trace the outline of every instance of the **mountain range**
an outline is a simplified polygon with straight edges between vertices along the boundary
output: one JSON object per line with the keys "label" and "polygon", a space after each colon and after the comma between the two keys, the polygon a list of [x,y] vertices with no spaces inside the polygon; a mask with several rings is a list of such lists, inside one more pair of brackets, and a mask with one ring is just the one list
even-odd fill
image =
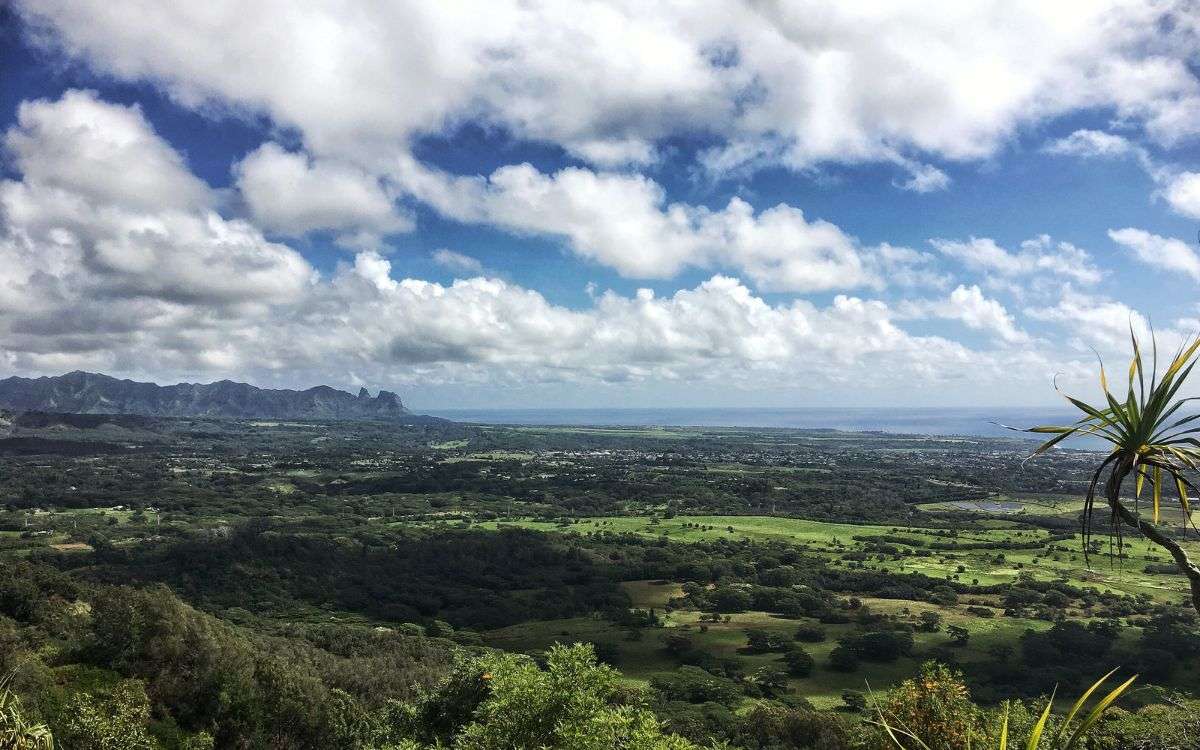
{"label": "mountain range", "polygon": [[206,384],[183,383],[164,386],[75,370],[64,375],[33,378],[11,377],[0,380],[0,407],[19,412],[59,412],[79,414],[129,414],[162,417],[201,417],[296,419],[374,420],[407,422],[433,419],[410,414],[395,393],[380,390],[373,398],[364,387],[356,395],[324,385],[303,390],[267,389],[227,380]]}

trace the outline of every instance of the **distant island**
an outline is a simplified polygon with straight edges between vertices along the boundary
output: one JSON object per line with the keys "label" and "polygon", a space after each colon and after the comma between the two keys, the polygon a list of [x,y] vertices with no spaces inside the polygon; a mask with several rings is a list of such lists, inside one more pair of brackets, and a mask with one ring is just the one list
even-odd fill
{"label": "distant island", "polygon": [[357,395],[323,385],[303,390],[267,389],[228,380],[204,384],[182,383],[164,386],[75,370],[64,375],[33,378],[11,377],[0,380],[0,407],[18,412],[57,412],[77,414],[114,414],[162,417],[203,417],[291,419],[369,420],[415,422],[436,419],[412,414],[395,393],[381,390],[373,398],[364,387]]}

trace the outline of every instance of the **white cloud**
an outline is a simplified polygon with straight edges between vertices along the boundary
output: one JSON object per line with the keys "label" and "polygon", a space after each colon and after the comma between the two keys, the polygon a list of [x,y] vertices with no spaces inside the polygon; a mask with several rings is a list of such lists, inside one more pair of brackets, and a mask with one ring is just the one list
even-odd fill
{"label": "white cloud", "polygon": [[40,100],[22,102],[18,109],[17,124],[6,133],[4,143],[18,169],[27,180],[47,188],[62,188],[94,204],[112,204],[135,210],[149,207],[186,209],[207,207],[213,202],[208,186],[192,175],[181,156],[155,134],[138,108],[111,105],[99,100],[93,91],[73,90],[66,92],[58,101]]}
{"label": "white cloud", "polygon": [[[14,125],[6,140],[21,146],[21,178],[0,182],[0,360],[13,372],[45,372],[84,367],[124,373],[214,374],[308,382],[366,376],[379,383],[419,377],[424,381],[518,380],[522,382],[721,379],[762,383],[786,374],[815,384],[852,377],[884,387],[895,377],[951,378],[956,366],[971,361],[1001,372],[994,357],[940,337],[911,335],[900,327],[893,309],[883,302],[840,295],[824,308],[803,300],[772,305],[735,279],[721,275],[661,299],[647,289],[628,297],[605,291],[581,310],[552,304],[537,292],[483,276],[445,286],[416,279],[393,279],[390,262],[373,250],[362,251],[323,281],[300,255],[283,244],[270,242],[248,221],[226,219],[202,204],[182,204],[171,194],[154,206],[152,192],[104,190],[92,179],[107,157],[88,128],[59,127],[76,116],[79,97],[70,93],[57,102],[40,102],[37,119]],[[866,275],[853,241],[831,225],[807,221],[797,210],[781,207],[756,214],[743,202],[714,213],[652,202],[645,209],[662,223],[646,237],[736,249],[743,267],[797,274],[818,273],[819,284],[839,273],[838,263]],[[621,192],[591,172],[546,177],[528,171],[481,184],[483,210],[533,230],[566,232],[596,253],[607,252],[601,223],[586,210],[570,211],[576,190],[616,198]],[[86,105],[100,120],[123,123],[121,138],[149,157],[133,185],[194,184],[180,157],[155,135],[138,111],[86,98]],[[866,254],[873,268],[920,268],[924,255],[885,245]],[[512,202],[508,192],[526,190],[564,215],[561,225],[531,211],[538,201]],[[796,254],[811,253],[817,270],[792,271],[774,248],[781,243]],[[437,257],[466,267],[472,260],[446,250]],[[56,160],[58,148],[75,155],[74,171]],[[656,198],[652,183],[641,183],[645,196]],[[615,187],[633,189],[640,183],[624,181]]]}
{"label": "white cloud", "polygon": [[592,307],[575,311],[552,304],[538,293],[494,279],[474,278],[445,286],[420,280],[391,278],[389,262],[377,254],[362,253],[305,301],[302,316],[281,311],[271,323],[284,333],[271,340],[289,343],[287,352],[278,352],[267,342],[263,355],[268,361],[290,359],[300,368],[354,360],[392,369],[418,368],[441,377],[468,377],[470,372],[519,373],[535,380],[700,380],[722,377],[777,377],[781,371],[808,372],[821,381],[834,380],[865,372],[869,363],[888,362],[889,375],[934,373],[952,362],[968,361],[981,356],[953,342],[936,337],[913,337],[895,324],[893,312],[884,303],[840,295],[825,309],[802,300],[771,306],[735,279],[717,275],[696,287],[661,298],[646,288],[629,297],[607,291],[596,296]]}
{"label": "white cloud", "polygon": [[1041,149],[1046,153],[1087,158],[1103,157],[1108,158],[1123,156],[1132,152],[1136,148],[1126,137],[1090,129],[1080,129],[1067,136],[1048,143]]}
{"label": "white cloud", "polygon": [[1200,218],[1200,173],[1180,171],[1169,165],[1159,163],[1146,148],[1130,141],[1121,136],[1088,130],[1079,130],[1067,137],[1048,144],[1043,150],[1050,153],[1088,158],[1109,158],[1132,156],[1147,175],[1158,187],[1154,194],[1154,198],[1163,197],[1175,213],[1192,218]]}
{"label": "white cloud", "polygon": [[[1032,319],[1057,323],[1065,327],[1076,336],[1076,343],[1080,349],[1096,348],[1102,351],[1119,351],[1128,356],[1130,330],[1131,325],[1144,342],[1149,338],[1149,327],[1145,317],[1124,303],[1101,297],[1085,294],[1067,287],[1058,302],[1053,306],[1030,308],[1024,312]],[[1160,349],[1169,351],[1175,340],[1174,334],[1169,330],[1158,330]]]}
{"label": "white cloud", "polygon": [[906,166],[910,172],[910,178],[898,184],[903,189],[919,193],[925,193],[943,190],[949,187],[951,180],[947,174],[936,167],[926,164],[913,163]]}
{"label": "white cloud", "polygon": [[1192,172],[1183,172],[1171,178],[1163,190],[1164,195],[1169,204],[1177,213],[1191,218],[1200,219],[1200,173]]}
{"label": "white cloud", "polygon": [[[522,382],[722,379],[726,382],[778,383],[783,375],[811,385],[858,379],[867,388],[898,382],[943,382],[969,371],[978,384],[1010,380],[1017,367],[1044,373],[1055,355],[1008,346],[978,351],[943,337],[911,335],[900,323],[911,314],[881,301],[840,294],[823,307],[806,300],[772,302],[721,272],[702,284],[667,295],[598,293],[591,306],[573,309],[553,304],[533,290],[485,277],[443,285],[415,279],[393,279],[389,261],[370,248],[370,234],[399,224],[390,190],[403,188],[451,218],[503,226],[515,232],[560,236],[573,252],[632,276],[663,277],[696,268],[737,272],[761,290],[822,291],[949,283],[927,253],[885,245],[866,247],[838,227],[785,204],[757,211],[738,198],[717,209],[668,200],[660,184],[642,176],[575,168],[544,175],[528,165],[506,166],[483,178],[457,178],[414,165],[401,149],[382,167],[384,182],[353,163],[353,150],[311,157],[266,146],[242,166],[243,190],[256,218],[290,232],[331,227],[350,245],[364,239],[354,260],[323,280],[291,247],[268,241],[254,222],[226,218],[213,210],[213,191],[188,171],[184,158],[156,135],[137,109],[106,104],[85,92],[69,92],[60,101],[29,103],[5,139],[20,177],[0,183],[0,359],[12,371],[56,371],[78,367],[119,371],[213,373],[335,380],[348,372],[382,383],[404,378],[465,382],[472,379]],[[1101,277],[1086,251],[1040,236],[1010,251],[987,239],[934,240],[933,248],[970,268],[1016,282],[1040,273],[1089,285]],[[976,286],[960,285],[942,299],[913,303],[922,315],[958,320],[1007,344],[1031,343],[1014,316]],[[1122,304],[1068,292],[1058,304],[1026,313],[1117,347],[1123,342],[1131,310]],[[1200,263],[1184,244],[1127,228],[1112,235],[1140,256],[1197,277]],[[361,200],[352,205],[291,187],[316,186],[346,178]],[[445,250],[434,259],[473,272],[475,260]],[[637,160],[633,147],[612,159]]]}
{"label": "white cloud", "polygon": [[1126,228],[1117,230],[1109,230],[1108,235],[1114,241],[1133,251],[1136,258],[1142,262],[1160,271],[1172,271],[1186,274],[1196,281],[1200,281],[1200,257],[1192,247],[1183,241],[1171,238],[1166,238],[1135,228]]}
{"label": "white cloud", "polygon": [[452,271],[480,275],[484,273],[484,267],[478,259],[446,248],[434,250],[432,257],[436,263]]}
{"label": "white cloud", "polygon": [[1087,252],[1067,242],[1054,243],[1049,236],[1043,235],[1022,242],[1019,251],[1010,251],[998,245],[993,239],[973,237],[966,241],[938,239],[929,241],[937,250],[973,270],[1006,277],[1027,276],[1037,274],[1050,274],[1070,279],[1083,284],[1093,284],[1099,281],[1102,275],[1099,269],[1093,264]]}
{"label": "white cloud", "polygon": [[[103,103],[87,92],[68,92],[57,102],[41,101],[23,108],[20,119],[4,140],[16,152],[22,180],[0,181],[0,340],[8,351],[28,351],[52,359],[73,353],[136,351],[138,341],[159,335],[165,347],[182,346],[196,330],[222,326],[251,309],[293,301],[304,296],[316,274],[301,256],[285,246],[269,242],[247,222],[226,220],[206,207],[206,186],[184,169],[182,158],[154,134],[137,109]],[[217,350],[193,345],[197,362],[208,362]]]}
{"label": "white cloud", "polygon": [[301,153],[289,153],[275,143],[265,143],[242,160],[234,168],[237,184],[256,222],[267,229],[287,235],[298,236],[314,230],[327,229],[351,233],[364,232],[379,235],[411,230],[411,220],[398,212],[393,201],[376,178],[357,167],[328,159],[312,159]]}
{"label": "white cloud", "polygon": [[988,332],[1007,343],[1028,343],[1030,336],[1018,327],[1014,318],[999,301],[986,297],[977,285],[968,286],[960,285],[945,298],[940,300],[910,301],[900,307],[907,315],[914,317],[934,317],[959,321],[969,328]]}
{"label": "white cloud", "polygon": [[[1078,110],[1104,109],[1163,144],[1172,144],[1200,130],[1200,85],[1188,66],[1198,34],[1187,2],[1052,2],[880,4],[708,2],[652,5],[615,0],[586,4],[491,2],[487,14],[456,3],[262,2],[248,13],[243,2],[214,0],[202,6],[163,2],[152,7],[126,0],[21,0],[17,8],[60,46],[117,78],[158,82],[185,105],[217,104],[265,113],[279,126],[297,128],[313,154],[355,160],[364,166],[406,148],[415,136],[443,133],[468,120],[498,126],[520,139],[550,142],[601,165],[652,161],[663,139],[696,133],[716,137],[725,169],[749,158],[801,168],[824,162],[882,161],[901,165],[922,155],[955,161],[993,156],[1019,128]],[[935,186],[942,178],[927,170],[904,183],[914,188]]]}
{"label": "white cloud", "polygon": [[[394,176],[415,195],[444,214],[458,220],[490,223],[516,232],[562,236],[574,253],[634,278],[668,278],[689,267],[732,269],[749,277],[761,289],[775,291],[816,291],[881,285],[880,276],[867,257],[871,253],[833,223],[808,219],[801,210],[783,204],[757,212],[746,202],[735,197],[720,211],[682,203],[667,203],[665,191],[656,182],[638,175],[593,172],[583,168],[568,168],[547,176],[527,164],[503,167],[486,178],[460,178],[425,168],[410,160],[400,160]],[[901,256],[891,255],[888,267],[902,265]]]}

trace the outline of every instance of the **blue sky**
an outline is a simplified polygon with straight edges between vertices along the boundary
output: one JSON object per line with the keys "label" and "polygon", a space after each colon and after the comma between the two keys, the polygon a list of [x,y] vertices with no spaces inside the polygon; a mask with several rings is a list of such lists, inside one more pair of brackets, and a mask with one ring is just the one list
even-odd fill
{"label": "blue sky", "polygon": [[1051,378],[1084,391],[1094,387],[1094,357],[1124,358],[1129,325],[1145,334],[1151,320],[1168,348],[1199,327],[1200,252],[1200,25],[1189,3],[980,4],[900,9],[868,4],[645,8],[638,4],[494,4],[488,17],[451,4],[223,3],[146,10],[135,3],[44,1],[0,9],[0,129],[5,133],[0,205],[0,374],[53,374],[76,368],[162,381],[236,378],[266,385],[389,388],[421,407],[1054,404]]}

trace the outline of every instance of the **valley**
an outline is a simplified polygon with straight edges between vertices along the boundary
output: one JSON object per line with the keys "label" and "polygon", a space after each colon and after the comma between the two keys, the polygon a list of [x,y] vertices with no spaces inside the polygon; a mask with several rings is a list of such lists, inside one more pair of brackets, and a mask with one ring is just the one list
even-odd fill
{"label": "valley", "polygon": [[[558,644],[586,643],[649,701],[667,728],[699,742],[737,738],[739,715],[764,702],[828,712],[857,727],[856,697],[889,690],[932,660],[959,669],[976,700],[985,703],[1047,695],[1057,684],[1070,695],[1115,666],[1142,673],[1135,705],[1154,705],[1179,691],[1196,693],[1200,638],[1184,581],[1161,550],[1129,535],[1120,551],[1101,527],[1085,557],[1079,534],[1080,499],[1094,454],[1064,450],[1029,462],[1027,441],[735,428],[593,428],[359,422],[21,416],[0,444],[0,555],[11,570],[60,582],[31,593],[12,577],[0,577],[1,622],[13,636],[0,655],[19,681],[59,683],[63,704],[46,703],[42,715],[54,718],[73,690],[142,675],[160,718],[206,725],[180,715],[160,673],[177,667],[101,660],[80,645],[81,616],[44,614],[108,591],[160,591],[240,638],[271,639],[276,648],[301,649],[315,685],[343,690],[368,711],[422,688],[451,652],[495,649],[539,656]],[[406,664],[380,667],[382,637],[405,646]],[[366,663],[387,675],[382,693],[365,693]],[[1177,519],[1169,526],[1190,550],[1200,551],[1200,540]],[[329,638],[362,641],[351,656]]]}

